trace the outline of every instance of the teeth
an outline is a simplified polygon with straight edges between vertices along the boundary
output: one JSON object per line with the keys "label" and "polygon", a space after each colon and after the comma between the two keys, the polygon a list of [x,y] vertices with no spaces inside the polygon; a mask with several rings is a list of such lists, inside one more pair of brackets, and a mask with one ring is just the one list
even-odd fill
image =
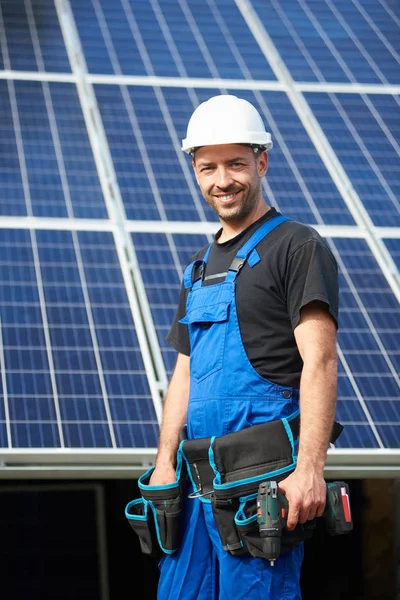
{"label": "teeth", "polygon": [[218,197],[222,200],[227,200],[232,199],[235,195],[235,193],[231,194],[223,196],[220,196]]}

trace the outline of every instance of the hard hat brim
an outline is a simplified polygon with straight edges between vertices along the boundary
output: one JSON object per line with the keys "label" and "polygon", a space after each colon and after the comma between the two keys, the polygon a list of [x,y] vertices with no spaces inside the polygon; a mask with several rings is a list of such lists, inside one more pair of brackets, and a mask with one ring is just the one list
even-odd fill
{"label": "hard hat brim", "polygon": [[266,133],[267,135],[260,137],[259,131],[256,135],[246,135],[246,139],[239,139],[233,135],[231,139],[226,138],[219,140],[214,138],[212,141],[206,138],[202,139],[198,137],[196,139],[196,143],[189,138],[185,138],[182,142],[181,150],[191,155],[194,149],[201,147],[208,146],[223,145],[240,144],[257,146],[261,146],[265,148],[265,151],[269,151],[272,149],[273,145],[270,134]]}

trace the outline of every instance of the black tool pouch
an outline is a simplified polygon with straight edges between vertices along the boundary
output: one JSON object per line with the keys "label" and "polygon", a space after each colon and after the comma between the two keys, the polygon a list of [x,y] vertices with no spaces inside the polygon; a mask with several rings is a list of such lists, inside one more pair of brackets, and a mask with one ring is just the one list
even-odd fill
{"label": "black tool pouch", "polygon": [[182,454],[178,451],[177,481],[168,485],[154,486],[148,484],[155,467],[153,467],[140,477],[138,483],[141,494],[141,498],[134,500],[127,505],[125,511],[126,516],[132,528],[139,537],[142,552],[154,556],[161,550],[168,554],[172,554],[179,548],[182,530],[181,526],[183,501],[187,490],[187,478],[186,469],[182,469]]}
{"label": "black tool pouch", "polygon": [[185,440],[181,446],[181,450],[186,462],[188,472],[193,488],[193,492],[188,496],[191,498],[210,496],[213,492],[213,481],[215,474],[209,462],[209,453],[211,438],[201,438],[190,440]]}
{"label": "black tool pouch", "polygon": [[128,503],[125,509],[125,515],[134,532],[136,533],[139,539],[142,553],[153,557],[158,557],[161,553],[161,549],[158,543],[153,516],[149,503],[142,498],[138,498]]}
{"label": "black tool pouch", "polygon": [[216,523],[224,549],[234,555],[247,554],[262,556],[262,546],[258,530],[256,498],[260,482],[270,480],[282,481],[295,467],[294,434],[293,430],[298,427],[298,416],[291,421],[281,420],[253,426],[238,432],[214,438],[212,445],[212,454],[217,475],[214,480],[214,494],[212,498],[212,507]]}

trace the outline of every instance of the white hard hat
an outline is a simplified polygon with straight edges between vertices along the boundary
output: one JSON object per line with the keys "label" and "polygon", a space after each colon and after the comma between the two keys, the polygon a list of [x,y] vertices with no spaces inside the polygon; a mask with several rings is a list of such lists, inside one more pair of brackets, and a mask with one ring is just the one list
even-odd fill
{"label": "white hard hat", "polygon": [[266,132],[261,116],[256,109],[250,102],[232,95],[222,94],[211,98],[198,106],[193,113],[188,123],[187,136],[182,142],[181,149],[189,154],[193,153],[195,149],[202,146],[226,144],[247,144],[257,147],[261,147],[267,151],[271,150],[273,145],[270,133]]}

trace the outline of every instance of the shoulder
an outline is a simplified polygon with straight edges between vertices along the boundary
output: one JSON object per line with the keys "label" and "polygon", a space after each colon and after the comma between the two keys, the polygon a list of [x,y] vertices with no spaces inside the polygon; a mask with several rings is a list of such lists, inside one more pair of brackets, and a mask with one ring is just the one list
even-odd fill
{"label": "shoulder", "polygon": [[282,258],[288,260],[297,253],[301,254],[302,250],[306,252],[312,247],[316,247],[329,255],[333,262],[336,262],[332,253],[326,241],[314,227],[294,220],[288,220],[275,229],[268,237],[266,241],[269,247],[268,250],[273,249]]}

